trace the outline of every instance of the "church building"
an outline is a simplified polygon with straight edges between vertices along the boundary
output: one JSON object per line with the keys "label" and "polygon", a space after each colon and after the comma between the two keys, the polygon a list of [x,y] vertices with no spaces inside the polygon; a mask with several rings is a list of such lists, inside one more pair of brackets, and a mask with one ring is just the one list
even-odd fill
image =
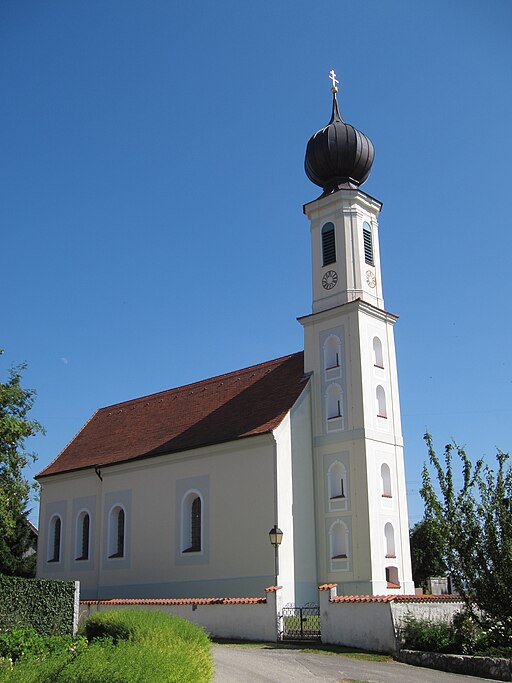
{"label": "church building", "polygon": [[[338,583],[338,594],[357,595],[415,594],[411,573],[401,421],[393,328],[397,317],[384,308],[379,247],[378,222],[381,203],[360,189],[370,172],[375,151],[369,138],[340,117],[335,76],[331,71],[333,100],[331,121],[308,140],[304,169],[309,179],[323,189],[320,196],[303,207],[310,224],[312,253],[312,313],[298,319],[304,330],[304,351],[198,382],[98,409],[63,451],[36,477],[41,485],[38,566],[38,577],[80,580],[82,599],[181,597],[256,597],[273,584],[282,586],[283,603],[318,602],[318,584]],[[282,541],[275,551],[269,541],[269,529],[282,530]]]}

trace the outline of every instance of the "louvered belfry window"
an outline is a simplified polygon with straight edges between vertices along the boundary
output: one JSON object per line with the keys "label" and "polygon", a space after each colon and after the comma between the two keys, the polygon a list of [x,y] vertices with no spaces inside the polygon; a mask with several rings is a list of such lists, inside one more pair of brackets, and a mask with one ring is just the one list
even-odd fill
{"label": "louvered belfry window", "polygon": [[322,261],[324,267],[335,262],[336,258],[335,231],[335,227],[332,222],[328,222],[323,227],[321,232],[322,236]]}
{"label": "louvered belfry window", "polygon": [[371,226],[367,222],[363,222],[363,234],[364,248],[365,260],[366,264],[374,266],[373,243]]}

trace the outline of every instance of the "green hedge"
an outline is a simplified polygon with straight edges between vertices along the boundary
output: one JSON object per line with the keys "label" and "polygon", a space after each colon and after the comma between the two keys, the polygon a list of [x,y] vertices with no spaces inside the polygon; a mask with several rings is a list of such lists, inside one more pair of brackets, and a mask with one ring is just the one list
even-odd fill
{"label": "green hedge", "polygon": [[40,635],[69,634],[73,633],[74,617],[74,605],[75,583],[43,579],[29,579],[18,577],[5,576],[0,574],[0,630],[4,630],[17,627],[33,627]]}

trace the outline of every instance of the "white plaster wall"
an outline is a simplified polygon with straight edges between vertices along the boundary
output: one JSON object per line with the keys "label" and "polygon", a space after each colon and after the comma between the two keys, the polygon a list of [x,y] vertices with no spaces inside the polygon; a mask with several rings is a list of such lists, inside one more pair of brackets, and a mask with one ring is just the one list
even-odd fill
{"label": "white plaster wall", "polygon": [[312,436],[311,417],[311,389],[309,382],[306,388],[295,404],[291,411],[292,466],[291,481],[293,496],[292,510],[294,542],[295,592],[295,600],[298,605],[303,605],[309,602],[316,602],[318,593],[317,564],[316,560],[317,554],[314,511],[315,507]]}
{"label": "white plaster wall", "polygon": [[[313,312],[317,312],[343,304],[356,298],[361,298],[376,306],[384,307],[380,270],[380,257],[377,219],[381,206],[379,202],[363,192],[350,190],[342,190],[309,203],[303,208],[311,223]],[[332,222],[335,226],[337,262],[324,267],[322,263],[321,242],[321,229],[326,222]],[[365,220],[372,226],[374,249],[374,266],[368,266],[365,262],[364,256],[362,226]],[[322,276],[329,270],[336,270],[338,277],[338,284],[331,290],[325,290],[322,286]],[[368,286],[365,275],[369,269],[376,277],[376,286],[372,288]]]}
{"label": "white plaster wall", "polygon": [[391,653],[395,651],[395,631],[389,603],[384,602],[352,603],[330,603],[329,598],[329,591],[320,591],[320,610],[322,642],[326,644],[334,644],[360,648],[366,650]]}
{"label": "white plaster wall", "polygon": [[284,604],[295,602],[294,533],[293,502],[292,471],[291,426],[290,412],[288,413],[274,432],[275,442],[275,453],[276,481],[275,504],[277,512],[275,523],[283,532],[282,542],[278,549],[279,559],[279,574],[277,578],[277,584],[282,586],[282,595]]}
{"label": "white plaster wall", "polygon": [[[93,594],[100,585],[104,592],[100,597],[107,597],[109,590],[112,597],[173,597],[173,585],[190,597],[211,597],[256,595],[273,582],[273,551],[268,538],[268,530],[274,525],[274,441],[270,434],[221,445],[102,468],[103,483],[91,469],[42,479],[40,547],[45,549],[47,542],[47,511],[60,501],[67,508],[66,523],[62,531],[63,545],[63,561],[59,567],[47,563],[44,551],[38,556],[38,577],[80,579],[84,597],[97,597]],[[204,557],[180,564],[178,528],[176,517],[176,487],[181,479],[206,478],[209,490]],[[127,561],[106,560],[104,549],[104,499],[118,491],[131,493],[131,514],[127,530]],[[73,498],[96,495],[92,565],[87,569],[73,561],[74,543],[74,521],[71,514]]]}
{"label": "white plaster wall", "polygon": [[208,633],[214,637],[270,642],[275,642],[278,636],[277,623],[277,609],[274,593],[268,593],[267,603],[253,604],[206,605],[107,605],[101,604],[81,605],[80,614],[81,621],[98,611],[102,611],[122,609],[155,610],[182,617],[193,623],[204,627]]}

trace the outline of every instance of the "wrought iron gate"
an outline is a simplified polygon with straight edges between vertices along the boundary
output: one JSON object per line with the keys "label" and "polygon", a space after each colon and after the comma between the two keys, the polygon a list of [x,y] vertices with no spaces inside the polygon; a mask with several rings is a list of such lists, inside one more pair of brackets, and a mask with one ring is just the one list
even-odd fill
{"label": "wrought iron gate", "polygon": [[309,603],[302,607],[297,607],[293,605],[288,605],[282,608],[282,640],[320,640],[321,634],[319,606],[313,603]]}

